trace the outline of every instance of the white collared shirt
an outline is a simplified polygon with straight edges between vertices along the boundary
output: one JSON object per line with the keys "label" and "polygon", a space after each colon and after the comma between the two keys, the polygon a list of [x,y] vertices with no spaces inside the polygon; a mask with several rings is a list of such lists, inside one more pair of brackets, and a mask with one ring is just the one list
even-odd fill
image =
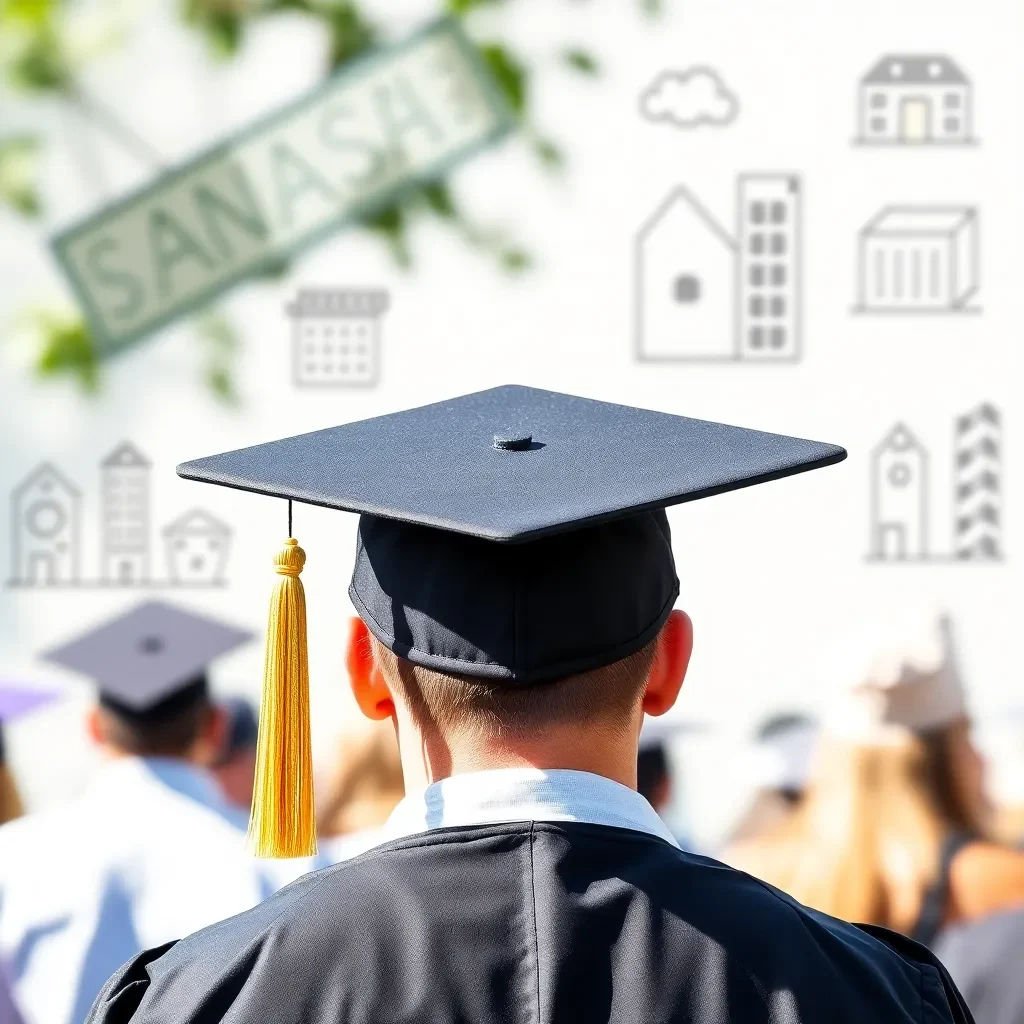
{"label": "white collared shirt", "polygon": [[438,828],[522,821],[571,821],[618,827],[650,834],[678,847],[678,842],[645,798],[635,791],[606,777],[587,772],[561,769],[511,768],[459,774],[440,781],[415,794],[407,795],[394,810],[381,831],[379,842],[385,842]]}
{"label": "white collared shirt", "polygon": [[25,1024],[79,1024],[97,993],[109,975],[135,954],[248,909],[314,865],[306,861],[257,862],[246,849],[246,815],[228,805],[209,773],[176,759],[125,757],[105,763],[73,802],[22,818],[0,827],[0,972],[5,974]]}

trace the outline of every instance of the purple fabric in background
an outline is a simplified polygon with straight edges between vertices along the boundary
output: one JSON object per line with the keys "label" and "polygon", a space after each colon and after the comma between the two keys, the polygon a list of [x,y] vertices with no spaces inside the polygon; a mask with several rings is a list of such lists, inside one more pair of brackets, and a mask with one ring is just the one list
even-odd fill
{"label": "purple fabric in background", "polygon": [[0,723],[10,722],[40,707],[52,702],[60,697],[60,692],[30,688],[23,686],[12,686],[0,682]]}

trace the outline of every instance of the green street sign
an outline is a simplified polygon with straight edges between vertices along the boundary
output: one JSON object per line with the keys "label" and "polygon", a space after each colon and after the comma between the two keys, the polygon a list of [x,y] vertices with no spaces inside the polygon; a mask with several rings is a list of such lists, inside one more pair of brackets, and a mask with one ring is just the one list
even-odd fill
{"label": "green street sign", "polygon": [[278,266],[282,258],[397,200],[407,188],[442,176],[449,167],[508,132],[514,121],[474,47],[453,20],[442,20],[397,46],[378,51],[346,68],[326,84],[55,236],[53,248],[79,299],[103,354],[116,350],[189,313],[242,280]]}

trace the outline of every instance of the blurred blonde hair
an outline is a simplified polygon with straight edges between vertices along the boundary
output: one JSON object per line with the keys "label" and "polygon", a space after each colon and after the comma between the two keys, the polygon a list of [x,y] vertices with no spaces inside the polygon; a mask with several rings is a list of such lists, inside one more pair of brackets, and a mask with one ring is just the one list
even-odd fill
{"label": "blurred blonde hair", "polygon": [[914,927],[926,891],[937,879],[943,838],[953,829],[980,835],[984,828],[984,808],[967,806],[955,782],[951,740],[955,729],[966,729],[966,722],[958,722],[921,736],[904,729],[889,735],[885,744],[863,744],[823,736],[815,778],[804,801],[785,819],[759,839],[737,846],[732,862],[814,908],[845,920],[878,924],[906,932]]}
{"label": "blurred blonde hair", "polygon": [[24,813],[22,802],[9,769],[5,763],[0,762],[0,825],[19,817]]}
{"label": "blurred blonde hair", "polygon": [[324,789],[325,794],[317,816],[319,833],[324,836],[337,836],[381,825],[404,795],[404,783],[397,739],[390,721],[362,728],[359,732],[342,738],[335,770]]}

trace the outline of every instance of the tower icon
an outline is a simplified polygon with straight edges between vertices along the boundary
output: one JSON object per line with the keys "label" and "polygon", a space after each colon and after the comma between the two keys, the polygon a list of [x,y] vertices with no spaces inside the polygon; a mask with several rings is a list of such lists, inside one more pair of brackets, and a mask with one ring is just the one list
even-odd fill
{"label": "tower icon", "polygon": [[80,491],[50,463],[43,462],[12,492],[12,586],[46,586],[79,583]]}
{"label": "tower icon", "polygon": [[102,512],[101,525],[101,575],[104,582],[120,585],[130,585],[149,581],[150,536],[149,462],[130,442],[123,442],[100,463]]}
{"label": "tower icon", "polygon": [[921,559],[928,558],[928,452],[905,425],[898,423],[872,452],[872,475],[871,558],[885,561]]}

